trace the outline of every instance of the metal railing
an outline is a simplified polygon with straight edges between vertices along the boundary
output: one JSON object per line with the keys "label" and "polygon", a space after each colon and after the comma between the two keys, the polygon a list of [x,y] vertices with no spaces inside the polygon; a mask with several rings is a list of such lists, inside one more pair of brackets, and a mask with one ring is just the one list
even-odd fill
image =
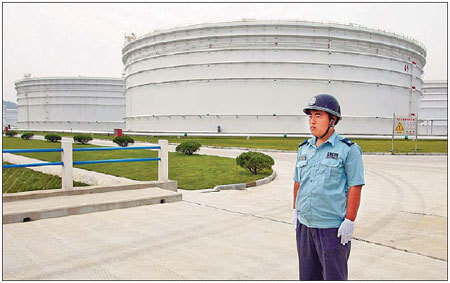
{"label": "metal railing", "polygon": [[[46,166],[59,165],[63,165],[63,162],[47,162],[43,163],[39,163],[19,164],[14,164],[2,165],[2,168],[10,168],[29,167]],[[41,152],[61,152],[64,150],[61,148],[57,149],[16,149],[4,150],[1,152],[6,153],[20,153]]]}
{"label": "metal railing", "polygon": [[[153,161],[158,161],[158,182],[164,182],[168,181],[168,140],[158,140],[158,146],[147,146],[125,147],[112,147],[72,148],[72,141],[61,141],[61,148],[53,149],[17,149],[3,150],[2,153],[19,153],[42,152],[62,152],[61,162],[30,163],[26,164],[12,164],[2,165],[2,168],[33,167],[41,166],[62,165],[62,189],[73,189],[73,165],[95,164],[104,163],[130,162]],[[73,151],[99,151],[122,150],[135,150],[137,149],[158,149],[158,158],[144,158],[122,159],[93,160],[83,161],[73,161]]]}

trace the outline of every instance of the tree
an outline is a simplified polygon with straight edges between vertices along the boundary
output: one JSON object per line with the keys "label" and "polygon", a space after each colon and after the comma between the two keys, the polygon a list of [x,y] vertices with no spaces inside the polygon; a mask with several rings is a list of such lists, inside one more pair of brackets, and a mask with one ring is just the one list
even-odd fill
{"label": "tree", "polygon": [[122,147],[127,147],[129,143],[130,144],[134,143],[134,139],[128,136],[124,136],[119,136],[114,138],[113,141],[115,143]]}
{"label": "tree", "polygon": [[248,170],[253,174],[255,175],[260,171],[266,168],[270,169],[273,164],[274,166],[274,160],[269,156],[263,153],[250,151],[251,152],[246,152],[239,155],[236,159],[236,164]]}
{"label": "tree", "polygon": [[82,144],[89,144],[87,143],[93,139],[91,136],[87,135],[75,135],[73,138],[74,141]]}
{"label": "tree", "polygon": [[196,142],[190,141],[185,141],[187,142],[183,142],[176,147],[176,152],[180,152],[185,154],[187,155],[191,155],[195,152],[199,150],[201,146],[201,144]]}

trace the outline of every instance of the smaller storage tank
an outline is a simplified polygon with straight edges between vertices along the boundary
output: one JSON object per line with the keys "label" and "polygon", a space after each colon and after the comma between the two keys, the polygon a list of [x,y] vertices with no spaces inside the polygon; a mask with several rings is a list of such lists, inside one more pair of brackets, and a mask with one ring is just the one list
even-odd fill
{"label": "smaller storage tank", "polygon": [[17,92],[18,114],[18,129],[29,130],[78,131],[112,131],[116,128],[125,128],[125,100],[122,79],[116,78],[76,77],[64,77],[32,78],[28,76],[23,79],[15,82]]}
{"label": "smaller storage tank", "polygon": [[421,121],[419,129],[419,134],[424,135],[447,135],[448,131],[447,130],[448,125],[447,120],[448,86],[447,81],[439,81],[425,81],[422,88],[423,93],[420,101],[419,120]]}
{"label": "smaller storage tank", "polygon": [[15,128],[17,127],[18,111],[17,109],[7,108],[4,104],[3,106],[3,112],[2,114],[3,122],[2,124],[3,128],[8,126],[11,128]]}

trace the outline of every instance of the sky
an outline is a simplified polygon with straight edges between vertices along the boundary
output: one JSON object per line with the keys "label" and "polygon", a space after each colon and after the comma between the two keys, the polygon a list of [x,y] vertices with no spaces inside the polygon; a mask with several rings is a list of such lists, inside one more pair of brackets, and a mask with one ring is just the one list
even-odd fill
{"label": "sky", "polygon": [[124,34],[133,32],[139,36],[155,30],[193,24],[240,20],[244,18],[259,20],[302,20],[306,21],[352,23],[393,32],[411,37],[424,44],[427,50],[427,62],[425,68],[424,80],[447,80],[447,3],[132,3],[3,3],[2,50],[3,99],[16,102],[16,94],[14,82],[23,78],[24,74],[29,73],[34,77],[65,76],[121,77],[123,66],[121,59],[121,51],[124,41]]}

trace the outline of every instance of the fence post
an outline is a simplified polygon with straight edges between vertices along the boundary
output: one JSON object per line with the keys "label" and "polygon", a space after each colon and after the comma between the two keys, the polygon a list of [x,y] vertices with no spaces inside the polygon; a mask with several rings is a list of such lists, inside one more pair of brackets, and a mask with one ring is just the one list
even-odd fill
{"label": "fence post", "polygon": [[158,153],[158,156],[161,160],[158,161],[158,181],[160,182],[164,182],[168,181],[168,140],[158,140],[158,144],[161,148]]}
{"label": "fence post", "polygon": [[73,160],[72,145],[72,141],[61,141],[61,148],[63,149],[62,154],[62,163],[63,161],[62,170],[62,189],[64,190],[73,189]]}

